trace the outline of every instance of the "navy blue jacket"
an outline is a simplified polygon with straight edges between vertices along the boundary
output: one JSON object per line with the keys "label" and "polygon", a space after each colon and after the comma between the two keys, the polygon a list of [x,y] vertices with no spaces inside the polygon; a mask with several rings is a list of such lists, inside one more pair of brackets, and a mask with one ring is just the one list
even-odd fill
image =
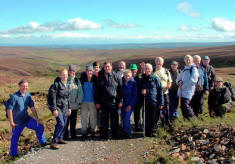
{"label": "navy blue jacket", "polygon": [[135,105],[137,100],[137,85],[135,81],[133,80],[135,79],[131,79],[127,84],[125,81],[124,76],[122,79],[122,85],[123,101],[123,106],[124,108],[130,105],[131,105],[132,110]]}
{"label": "navy blue jacket", "polygon": [[158,107],[159,106],[163,106],[164,104],[164,100],[163,91],[160,80],[158,77],[152,74],[153,75],[148,76],[144,75],[142,81],[141,89],[146,89],[147,93],[146,94],[145,100],[146,98],[146,105],[150,106],[154,106]]}

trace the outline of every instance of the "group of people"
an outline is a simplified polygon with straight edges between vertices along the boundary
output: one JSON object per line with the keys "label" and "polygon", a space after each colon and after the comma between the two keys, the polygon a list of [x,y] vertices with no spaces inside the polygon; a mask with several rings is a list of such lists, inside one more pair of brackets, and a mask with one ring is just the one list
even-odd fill
{"label": "group of people", "polygon": [[[59,75],[49,89],[48,94],[48,107],[56,119],[56,123],[52,142],[50,143],[51,149],[58,149],[57,144],[66,144],[68,139],[77,139],[76,130],[78,108],[81,108],[81,129],[82,137],[85,138],[90,134],[94,138],[97,129],[102,139],[109,139],[109,125],[111,122],[111,132],[113,140],[119,138],[119,120],[121,119],[126,138],[132,138],[132,131],[130,123],[130,117],[134,111],[134,131],[142,131],[140,120],[144,114],[143,122],[145,136],[151,137],[155,136],[154,130],[160,117],[162,126],[167,126],[172,129],[172,121],[179,117],[178,109],[179,101],[180,100],[182,116],[186,119],[197,117],[204,112],[203,106],[204,94],[209,95],[208,101],[210,117],[221,116],[232,109],[231,100],[231,96],[228,88],[224,87],[222,78],[215,75],[215,70],[210,64],[210,57],[204,56],[202,61],[200,55],[186,55],[184,58],[185,65],[184,69],[180,70],[178,61],[172,61],[169,69],[163,67],[165,60],[161,57],[155,58],[155,68],[152,64],[141,62],[138,69],[137,64],[131,64],[127,70],[125,61],[118,62],[118,72],[113,71],[113,67],[111,61],[105,61],[101,69],[99,62],[95,62],[91,65],[86,66],[86,71],[81,73],[80,78],[76,76],[77,68],[74,64],[69,65],[68,70],[64,68],[60,70]],[[18,156],[17,146],[20,135],[25,127],[35,130],[38,140],[42,146],[48,145],[44,135],[44,127],[40,122],[35,108],[34,103],[28,90],[28,82],[22,79],[19,83],[19,91],[11,95],[7,110],[9,120],[12,128],[11,149],[11,156]],[[28,106],[32,109],[35,119],[29,116],[27,112]]]}

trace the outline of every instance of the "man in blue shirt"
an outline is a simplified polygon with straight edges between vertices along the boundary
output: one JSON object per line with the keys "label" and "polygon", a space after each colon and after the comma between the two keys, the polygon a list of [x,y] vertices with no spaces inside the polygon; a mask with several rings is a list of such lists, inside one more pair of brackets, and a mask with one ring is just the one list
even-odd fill
{"label": "man in blue shirt", "polygon": [[[10,100],[8,104],[7,105],[7,112],[10,124],[12,128],[12,134],[10,150],[10,154],[13,158],[14,157],[18,156],[18,144],[19,138],[25,126],[26,127],[36,131],[36,133],[38,140],[41,145],[42,146],[46,146],[47,142],[44,135],[44,126],[40,123],[36,110],[34,106],[34,101],[33,101],[29,92],[27,92],[28,88],[28,83],[26,80],[22,80],[18,83],[20,90],[10,96]],[[32,111],[35,118],[30,117],[27,111],[28,107],[30,107]]]}

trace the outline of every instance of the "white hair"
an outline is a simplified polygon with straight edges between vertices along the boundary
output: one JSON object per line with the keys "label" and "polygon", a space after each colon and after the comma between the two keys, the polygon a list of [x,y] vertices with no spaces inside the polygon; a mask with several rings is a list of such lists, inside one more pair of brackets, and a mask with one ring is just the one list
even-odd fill
{"label": "white hair", "polygon": [[156,64],[157,60],[159,60],[163,63],[164,63],[164,59],[161,57],[157,57],[155,58],[155,62]]}
{"label": "white hair", "polygon": [[124,65],[126,65],[125,61],[121,60],[123,61],[119,61],[118,64],[119,65],[121,64],[119,63],[124,63]]}
{"label": "white hair", "polygon": [[130,69],[126,69],[123,71],[124,75],[127,74],[132,73]]}
{"label": "white hair", "polygon": [[193,60],[193,57],[189,54],[188,54],[184,57],[184,60],[185,62],[188,57],[190,59]]}
{"label": "white hair", "polygon": [[199,55],[195,55],[194,54],[193,59],[201,60],[201,57]]}
{"label": "white hair", "polygon": [[153,67],[152,64],[148,63],[145,64],[145,69],[146,67],[150,67],[153,71]]}

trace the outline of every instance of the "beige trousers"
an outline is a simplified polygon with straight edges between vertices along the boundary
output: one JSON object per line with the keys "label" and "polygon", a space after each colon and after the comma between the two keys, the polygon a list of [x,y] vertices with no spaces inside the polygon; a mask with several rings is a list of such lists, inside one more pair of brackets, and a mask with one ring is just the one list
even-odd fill
{"label": "beige trousers", "polygon": [[[88,122],[89,121],[90,123],[91,128],[91,132],[95,132],[95,130],[97,123],[97,110],[94,103],[84,102],[83,102],[81,106],[81,122],[82,128],[81,130],[82,134],[87,134]],[[91,119],[89,120],[87,119]],[[89,114],[89,117],[88,116]]]}

